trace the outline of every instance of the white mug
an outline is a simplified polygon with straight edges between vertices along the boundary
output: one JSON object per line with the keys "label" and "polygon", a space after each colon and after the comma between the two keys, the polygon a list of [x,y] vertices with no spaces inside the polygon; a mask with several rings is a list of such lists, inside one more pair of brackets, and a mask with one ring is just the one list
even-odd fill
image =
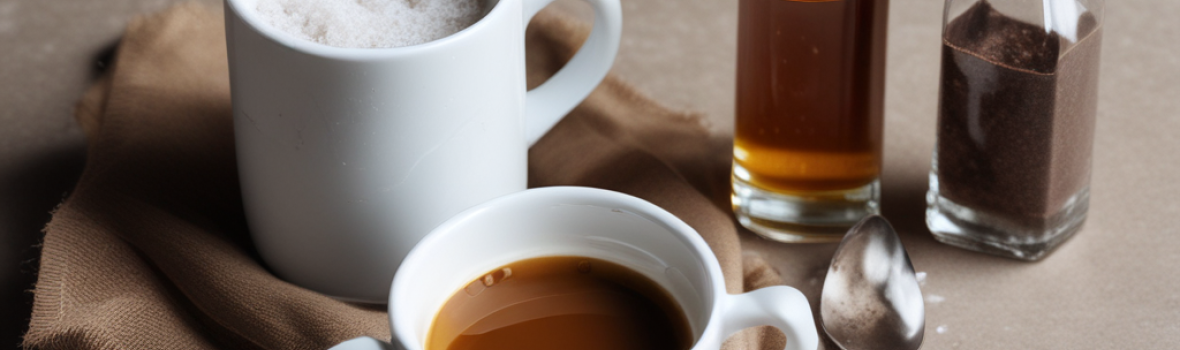
{"label": "white mug", "polygon": [[[818,336],[809,305],[803,294],[790,286],[775,286],[737,295],[726,294],[721,267],[709,247],[696,231],[670,213],[646,201],[617,192],[580,187],[549,187],[533,189],[501,197],[463,212],[436,228],[411,251],[395,275],[389,302],[389,313],[395,349],[422,350],[436,313],[451,296],[472,281],[504,265],[524,259],[547,256],[584,256],[606,260],[631,268],[656,282],[669,292],[684,312],[692,330],[695,350],[718,349],[728,336],[747,327],[769,325],[779,328],[787,337],[786,350],[812,350],[818,347]],[[333,350],[376,350],[390,347],[370,338],[362,337],[337,345]]]}
{"label": "white mug", "polygon": [[588,0],[596,14],[591,35],[570,62],[546,83],[526,93],[524,31],[529,19],[552,0],[486,0],[489,10],[481,20],[453,35],[419,45],[394,48],[336,48],[300,39],[269,26],[254,10],[254,0],[226,0],[226,29],[238,166],[245,208],[253,239],[264,261],[279,276],[298,285],[345,300],[381,303],[387,299],[390,283],[402,258],[420,238],[445,219],[471,206],[527,187],[527,148],[590,93],[608,71],[617,51],[622,26],[619,0]]}

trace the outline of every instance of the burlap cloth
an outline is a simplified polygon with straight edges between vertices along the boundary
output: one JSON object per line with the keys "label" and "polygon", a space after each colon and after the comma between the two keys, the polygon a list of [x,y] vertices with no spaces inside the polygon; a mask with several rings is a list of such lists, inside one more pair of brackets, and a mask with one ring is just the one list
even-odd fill
{"label": "burlap cloth", "polygon": [[[242,208],[236,171],[223,20],[220,9],[188,4],[132,20],[118,49],[114,68],[85,94],[75,113],[88,141],[87,165],[73,193],[60,205],[46,229],[33,311],[24,347],[34,349],[324,349],[346,339],[364,335],[389,340],[390,332],[384,307],[341,302],[280,280],[266,270],[252,247]],[[529,186],[576,185],[606,188],[638,196],[669,210],[700,232],[719,258],[730,293],[781,283],[779,275],[757,257],[743,256],[733,219],[728,211],[728,141],[711,138],[695,116],[672,111],[639,94],[615,77],[610,75],[594,93],[530,150]],[[529,83],[536,86],[563,64],[588,32],[585,25],[544,11],[533,22],[527,34]],[[763,328],[744,331],[728,340],[726,349],[782,349],[782,334]]]}

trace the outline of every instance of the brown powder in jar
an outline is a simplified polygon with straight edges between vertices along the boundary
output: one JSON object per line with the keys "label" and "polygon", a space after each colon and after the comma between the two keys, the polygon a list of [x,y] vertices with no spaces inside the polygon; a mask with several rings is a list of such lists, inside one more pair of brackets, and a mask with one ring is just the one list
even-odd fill
{"label": "brown powder in jar", "polygon": [[1062,209],[1070,198],[1088,185],[1095,117],[1101,32],[1094,17],[1088,12],[1082,14],[1078,26],[1079,41],[1075,43],[1041,27],[1008,17],[997,11],[986,1],[982,1],[948,24],[944,33],[943,57],[936,164],[940,195],[961,205],[1023,223],[1039,223]]}

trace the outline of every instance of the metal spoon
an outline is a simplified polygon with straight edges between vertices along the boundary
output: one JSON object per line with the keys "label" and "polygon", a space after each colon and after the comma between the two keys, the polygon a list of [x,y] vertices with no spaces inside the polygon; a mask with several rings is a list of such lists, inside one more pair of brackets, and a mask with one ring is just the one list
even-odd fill
{"label": "metal spoon", "polygon": [[843,350],[882,349],[917,350],[923,341],[925,321],[923,299],[911,262],[898,237],[888,221],[879,216],[873,215],[863,219],[849,230],[834,254],[822,291],[820,308],[823,327],[826,333]]}

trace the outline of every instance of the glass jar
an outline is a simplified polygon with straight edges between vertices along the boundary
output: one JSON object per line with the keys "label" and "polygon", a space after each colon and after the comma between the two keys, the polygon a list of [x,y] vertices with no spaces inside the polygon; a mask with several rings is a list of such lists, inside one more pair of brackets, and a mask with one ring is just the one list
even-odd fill
{"label": "glass jar", "polygon": [[937,136],[927,201],[926,224],[939,241],[963,248],[1021,259],[1037,260],[1076,233],[1086,218],[1095,121],[1104,0],[947,0],[944,15],[942,59]]}
{"label": "glass jar", "polygon": [[865,216],[878,213],[881,156],[886,24],[889,0],[739,0],[739,10],[735,126],[732,177],[733,209],[740,223],[754,232],[770,239],[787,242],[839,241],[848,228]]}

